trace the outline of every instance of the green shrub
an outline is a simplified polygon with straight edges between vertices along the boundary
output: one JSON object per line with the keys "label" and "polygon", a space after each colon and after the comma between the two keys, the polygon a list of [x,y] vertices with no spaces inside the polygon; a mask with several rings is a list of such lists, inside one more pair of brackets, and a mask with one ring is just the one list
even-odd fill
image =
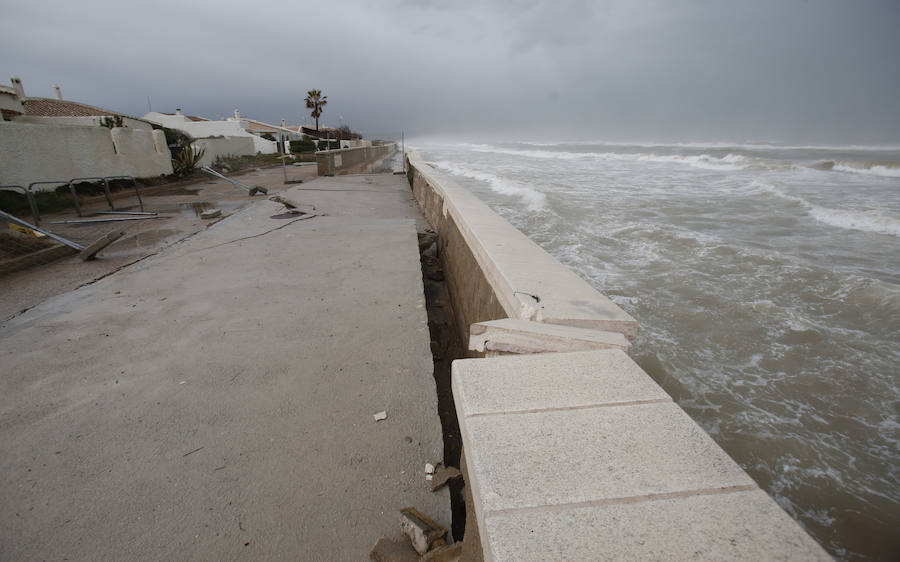
{"label": "green shrub", "polygon": [[192,173],[198,166],[205,153],[205,148],[189,145],[181,148],[172,159],[174,174],[179,177],[183,177]]}
{"label": "green shrub", "polygon": [[316,148],[314,141],[308,137],[305,137],[301,140],[294,140],[290,141],[290,150],[292,153],[313,152],[317,149]]}

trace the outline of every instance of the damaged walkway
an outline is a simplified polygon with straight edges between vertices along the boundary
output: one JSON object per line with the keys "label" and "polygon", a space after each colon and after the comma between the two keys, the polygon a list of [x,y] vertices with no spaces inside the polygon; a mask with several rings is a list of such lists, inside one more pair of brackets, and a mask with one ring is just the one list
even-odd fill
{"label": "damaged walkway", "polygon": [[[98,282],[50,299],[0,326],[0,559],[363,559],[381,536],[399,537],[398,509],[413,505],[449,528],[450,508],[446,490],[433,494],[423,472],[425,462],[440,462],[442,449],[416,236],[417,209],[402,175],[323,177],[280,194],[316,210],[284,219],[282,205],[266,200],[254,204],[193,237]],[[375,422],[373,414],[386,410],[388,419]]]}

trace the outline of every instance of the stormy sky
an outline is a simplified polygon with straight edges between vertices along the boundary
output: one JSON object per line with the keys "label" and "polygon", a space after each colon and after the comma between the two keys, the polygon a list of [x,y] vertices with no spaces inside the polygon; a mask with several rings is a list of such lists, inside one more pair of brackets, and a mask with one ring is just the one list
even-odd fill
{"label": "stormy sky", "polygon": [[900,143],[900,0],[664,0],[449,2],[411,0],[299,2],[196,0],[129,2],[105,0],[5,2],[0,23],[2,83],[15,75],[22,77],[28,95],[52,97],[52,84],[59,84],[66,98],[141,116],[149,109],[171,113],[176,108],[204,117],[230,116],[237,107],[247,116],[274,123],[311,123],[303,103],[306,90],[320,88],[329,99],[322,122],[333,127],[343,123],[370,135],[386,137],[394,134],[554,140],[807,141],[830,143]]}

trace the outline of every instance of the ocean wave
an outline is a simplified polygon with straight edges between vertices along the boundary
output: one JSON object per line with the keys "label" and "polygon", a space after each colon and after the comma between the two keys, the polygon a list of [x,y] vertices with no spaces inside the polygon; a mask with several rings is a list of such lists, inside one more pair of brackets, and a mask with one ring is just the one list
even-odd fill
{"label": "ocean wave", "polygon": [[836,227],[849,230],[857,230],[900,237],[900,219],[886,214],[879,210],[855,210],[833,209],[812,203],[800,197],[786,193],[774,185],[758,180],[754,180],[748,186],[751,190],[768,192],[780,198],[798,203],[806,209],[809,216],[819,222]]}
{"label": "ocean wave", "polygon": [[900,151],[900,145],[870,145],[860,144],[838,145],[796,145],[786,144],[776,141],[746,142],[626,142],[600,141],[569,141],[547,142],[520,141],[518,144],[534,146],[560,146],[571,145],[617,147],[662,148],[714,149],[763,150],[806,150],[839,151],[858,150],[880,152],[895,152]]}
{"label": "ocean wave", "polygon": [[475,152],[502,154],[506,155],[540,159],[565,160],[593,160],[668,163],[688,165],[697,168],[713,170],[743,170],[755,164],[753,159],[737,154],[730,153],[722,157],[718,157],[707,154],[693,155],[660,155],[653,153],[582,152],[551,151],[543,150],[526,150],[510,149],[486,145],[470,145],[470,149]]}
{"label": "ocean wave", "polygon": [[845,161],[823,160],[810,165],[807,167],[822,171],[831,171],[871,175],[885,177],[896,177],[900,178],[900,162],[865,162]]}
{"label": "ocean wave", "polygon": [[498,176],[494,174],[477,170],[447,161],[440,161],[432,163],[438,168],[451,174],[481,181],[487,184],[492,191],[505,195],[518,197],[528,206],[529,210],[535,211],[545,207],[546,196],[541,192],[533,188],[512,180]]}

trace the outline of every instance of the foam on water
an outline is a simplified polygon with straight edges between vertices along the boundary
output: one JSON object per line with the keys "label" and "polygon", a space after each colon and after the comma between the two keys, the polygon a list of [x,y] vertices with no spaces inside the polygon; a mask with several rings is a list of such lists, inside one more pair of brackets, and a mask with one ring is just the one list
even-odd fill
{"label": "foam on water", "polygon": [[546,199],[545,195],[531,187],[509,179],[503,178],[492,173],[481,171],[465,165],[444,161],[432,162],[438,168],[455,175],[477,180],[485,183],[494,191],[501,194],[520,198],[526,204],[530,210],[536,211],[543,207]]}

